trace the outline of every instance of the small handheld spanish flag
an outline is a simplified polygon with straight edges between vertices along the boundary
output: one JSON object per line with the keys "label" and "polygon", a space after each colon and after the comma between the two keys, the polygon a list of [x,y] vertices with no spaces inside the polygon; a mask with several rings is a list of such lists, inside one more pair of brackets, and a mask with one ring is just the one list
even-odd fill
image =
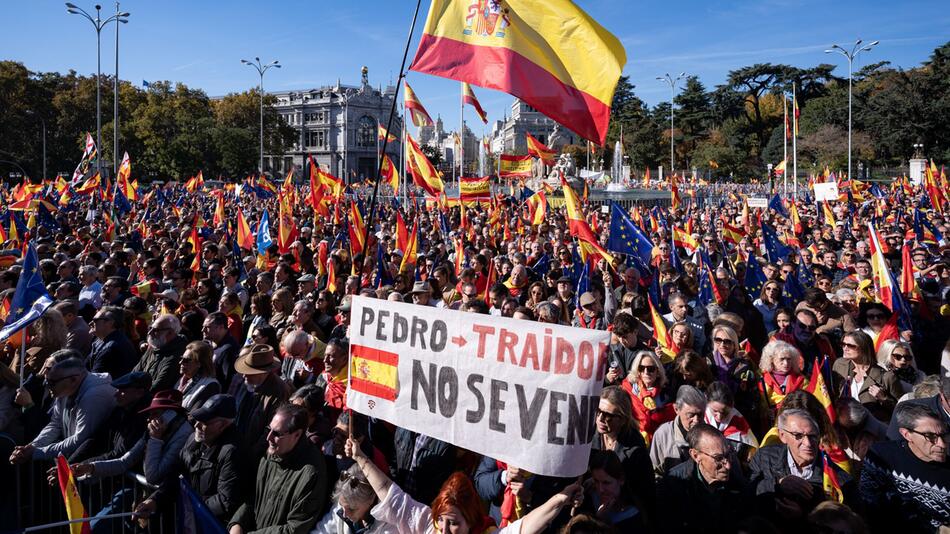
{"label": "small handheld spanish flag", "polygon": [[822,483],[824,491],[828,498],[839,503],[843,503],[844,500],[840,485],[836,475],[828,459],[827,453],[822,453],[823,470]]}
{"label": "small handheld spanish flag", "polygon": [[[71,520],[89,517],[88,516],[77,491],[74,477],[70,467],[64,456],[61,454],[56,458],[57,476],[66,509],[68,519]],[[70,534],[90,534],[91,530],[88,522],[70,524]]]}

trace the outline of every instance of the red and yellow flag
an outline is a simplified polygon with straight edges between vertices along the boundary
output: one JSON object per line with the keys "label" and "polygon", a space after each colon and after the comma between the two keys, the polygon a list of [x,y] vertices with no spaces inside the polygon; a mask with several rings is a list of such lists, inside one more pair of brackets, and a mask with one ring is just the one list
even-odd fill
{"label": "red and yellow flag", "polygon": [[[648,303],[650,311],[653,330],[654,330],[654,337],[663,351],[668,357],[670,362],[675,356],[673,349],[673,342],[670,334],[662,317],[656,309],[652,302],[652,298],[648,296]],[[662,362],[667,364],[667,361]]]}
{"label": "red and yellow flag", "polygon": [[413,178],[414,183],[423,189],[428,194],[432,196],[438,196],[444,189],[442,180],[438,172],[422,151],[411,135],[407,135],[406,154],[406,165]]}
{"label": "red and yellow flag", "polygon": [[499,178],[532,177],[532,165],[533,161],[530,155],[519,156],[515,155],[501,154],[499,166]]}
{"label": "red and yellow flag", "polygon": [[461,83],[462,99],[464,104],[468,104],[472,106],[483,123],[488,124],[487,115],[476,98],[470,85],[464,81]]}
{"label": "red and yellow flag", "polygon": [[[64,456],[61,453],[56,460],[57,479],[62,493],[68,519],[73,520],[88,517],[83,504],[77,491],[74,477],[70,467]],[[91,533],[89,522],[71,523],[70,528],[70,534],[87,534]]]}
{"label": "red and yellow flag", "polygon": [[394,193],[398,192],[399,184],[399,174],[394,164],[388,155],[384,154],[382,156],[381,168],[382,172],[381,176],[391,187]]}
{"label": "red and yellow flag", "polygon": [[399,268],[400,273],[407,271],[411,267],[416,266],[417,262],[418,240],[419,227],[418,224],[418,218],[415,219],[412,231],[407,237],[407,242],[405,247],[402,261]]}
{"label": "red and yellow flag", "polygon": [[405,105],[406,109],[410,114],[413,124],[418,127],[432,125],[433,122],[423,105],[407,82],[404,82],[405,94]]}
{"label": "red and yellow flag", "polygon": [[365,244],[364,240],[365,234],[365,227],[362,216],[356,202],[351,202],[349,210],[349,231],[351,255],[355,257],[358,254],[362,253],[365,249]]}
{"label": "red and yellow flag", "polygon": [[388,133],[387,129],[378,124],[378,141],[381,143],[388,138],[388,142],[392,143],[396,141],[397,137],[390,133]]}
{"label": "red and yellow flag", "polygon": [[804,389],[813,395],[824,407],[832,423],[836,420],[836,414],[827,385],[823,377],[822,369],[827,362],[827,355],[820,361],[814,361],[812,368],[812,373],[809,379],[808,383]]}
{"label": "red and yellow flag", "polygon": [[350,374],[349,387],[355,391],[381,399],[395,402],[398,392],[398,368],[399,354],[361,345],[353,344],[350,350]]}
{"label": "red and yellow flag", "polygon": [[237,238],[238,246],[244,249],[253,250],[255,242],[255,235],[251,232],[250,227],[239,206],[237,209]]}
{"label": "red and yellow flag", "polygon": [[530,133],[526,132],[527,151],[529,155],[541,159],[545,164],[550,166],[554,164],[554,158],[556,151],[550,148],[535,138]]}
{"label": "red and yellow flag", "polygon": [[580,202],[572,188],[568,185],[562,176],[562,187],[565,201],[565,205],[567,212],[570,234],[579,240],[589,245],[589,251],[604,259],[611,265],[613,264],[613,256],[603,249],[599,243],[597,238],[588,224],[580,208]]}
{"label": "red and yellow flag", "polygon": [[583,137],[604,145],[614,90],[627,59],[621,42],[570,0],[550,0],[543,2],[528,0],[508,0],[504,3],[485,0],[470,2],[447,0],[433,0],[411,69],[509,93]]}
{"label": "red and yellow flag", "polygon": [[117,172],[116,185],[117,189],[123,193],[123,194],[129,202],[133,202],[137,200],[136,188],[133,185],[130,180],[131,165],[128,153],[126,152],[120,165]]}
{"label": "red and yellow flag", "polygon": [[278,244],[280,253],[284,254],[290,251],[290,246],[297,238],[299,234],[296,224],[293,217],[293,212],[289,196],[282,193],[279,196],[279,207]]}
{"label": "red and yellow flag", "polygon": [[459,181],[459,200],[462,202],[481,200],[490,200],[490,178],[486,176],[484,177],[462,177]]}

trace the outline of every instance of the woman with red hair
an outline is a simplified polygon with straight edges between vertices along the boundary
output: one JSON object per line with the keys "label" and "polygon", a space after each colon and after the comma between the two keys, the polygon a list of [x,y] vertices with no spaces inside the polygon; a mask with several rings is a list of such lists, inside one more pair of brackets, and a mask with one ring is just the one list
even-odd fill
{"label": "woman with red hair", "polygon": [[463,472],[455,472],[444,483],[431,506],[416,502],[383,473],[362,451],[355,440],[347,439],[345,450],[347,455],[353,459],[365,475],[380,501],[370,513],[380,521],[397,526],[402,534],[431,534],[436,532],[448,534],[482,534],[489,532],[504,534],[532,534],[542,532],[566,504],[579,505],[584,499],[580,484],[572,484],[520,519],[505,527],[495,530],[493,521],[486,513],[472,481]]}

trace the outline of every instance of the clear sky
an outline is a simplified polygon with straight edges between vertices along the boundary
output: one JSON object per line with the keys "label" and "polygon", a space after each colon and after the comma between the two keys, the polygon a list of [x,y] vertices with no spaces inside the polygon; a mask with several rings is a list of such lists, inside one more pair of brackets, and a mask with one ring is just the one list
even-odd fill
{"label": "clear sky", "polygon": [[[337,82],[358,84],[361,66],[368,65],[371,84],[387,84],[396,77],[414,4],[411,0],[287,1],[127,0],[121,3],[122,10],[131,12],[130,22],[120,29],[120,78],[137,83],[158,80],[180,81],[214,96],[244,90],[258,83],[257,73],[239,61],[259,55],[263,61],[278,59],[284,67],[265,74],[265,90],[304,89]],[[832,43],[848,44],[859,38],[882,41],[879,46],[856,61],[855,70],[870,62],[886,60],[903,68],[913,68],[927,59],[934,48],[950,40],[950,10],[946,0],[649,0],[576,0],[580,5],[624,43],[628,60],[624,70],[636,86],[636,94],[652,105],[669,98],[669,87],[654,79],[666,72],[696,74],[709,89],[723,82],[731,69],[760,62],[785,63],[804,67],[826,62],[838,65],[837,75],[848,74],[844,57],[822,53]],[[0,43],[0,58],[22,61],[30,70],[96,73],[95,32],[88,20],[67,13],[63,2],[48,0],[5,0]],[[449,128],[455,128],[459,119],[457,82],[410,72],[408,80],[433,117],[440,113]],[[513,99],[503,93],[475,88],[491,122],[503,114]],[[103,30],[102,55],[103,72],[114,72],[114,30],[111,24]],[[411,61],[428,9],[428,1],[423,1],[409,57]],[[480,133],[474,112],[466,110],[467,123]],[[89,12],[95,9],[89,1],[73,0]],[[115,13],[115,3],[103,4],[104,12]]]}

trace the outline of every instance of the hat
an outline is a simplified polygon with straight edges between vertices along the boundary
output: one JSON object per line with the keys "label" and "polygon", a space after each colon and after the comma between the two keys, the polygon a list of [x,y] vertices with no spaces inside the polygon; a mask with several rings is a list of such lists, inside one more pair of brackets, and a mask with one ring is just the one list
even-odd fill
{"label": "hat", "polygon": [[279,365],[275,360],[273,347],[265,344],[255,344],[242,350],[241,354],[234,364],[234,369],[239,373],[245,375],[264,374],[270,372]]}
{"label": "hat", "polygon": [[182,392],[175,389],[170,389],[155,393],[149,406],[138,413],[146,413],[155,410],[165,410],[169,409],[176,410],[185,410],[182,406],[182,401],[183,397]]}
{"label": "hat", "polygon": [[131,372],[112,381],[112,386],[117,389],[134,388],[144,389],[147,390],[151,388],[151,376],[147,373],[139,371],[137,372]]}
{"label": "hat", "polygon": [[311,274],[307,273],[308,274],[304,274],[297,279],[297,281],[301,283],[306,282],[313,282],[315,281],[315,277]]}
{"label": "hat", "polygon": [[195,420],[205,423],[213,419],[218,418],[235,419],[237,411],[235,398],[227,394],[216,394],[207,399],[202,406],[193,410],[190,415]]}
{"label": "hat", "polygon": [[340,311],[345,312],[349,312],[351,309],[352,299],[352,295],[345,295],[342,300],[340,304],[337,308]]}
{"label": "hat", "polygon": [[562,276],[556,280],[558,284],[562,283],[566,283],[573,284],[573,280],[570,277],[566,276]]}
{"label": "hat", "polygon": [[594,303],[596,300],[594,296],[591,292],[586,292],[581,295],[579,300],[581,307],[584,307]]}
{"label": "hat", "polygon": [[431,293],[431,287],[428,283],[421,281],[414,283],[411,293],[413,294],[418,293]]}
{"label": "hat", "polygon": [[179,302],[179,295],[177,291],[173,289],[168,289],[158,293],[157,296],[163,298],[175,301],[175,302]]}

